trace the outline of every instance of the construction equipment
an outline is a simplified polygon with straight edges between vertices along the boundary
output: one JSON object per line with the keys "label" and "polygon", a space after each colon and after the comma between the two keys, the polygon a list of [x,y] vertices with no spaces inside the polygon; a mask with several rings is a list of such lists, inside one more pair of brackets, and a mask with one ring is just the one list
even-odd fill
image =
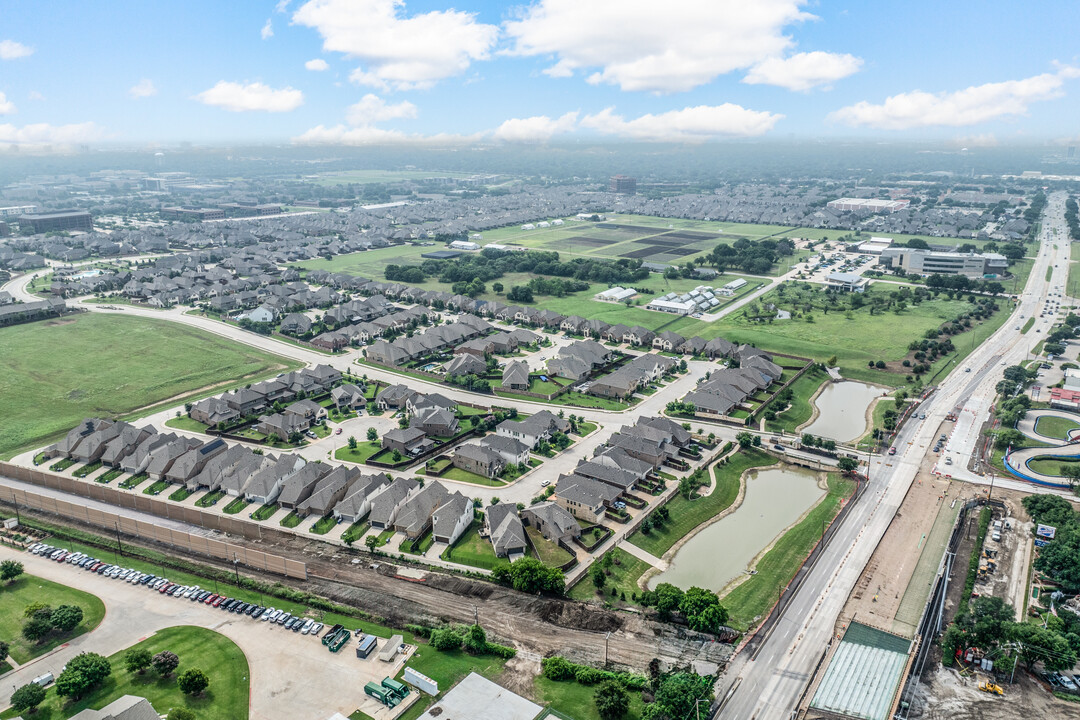
{"label": "construction equipment", "polygon": [[978,690],[1001,696],[1005,695],[1003,689],[998,685],[992,681],[987,681],[978,685]]}

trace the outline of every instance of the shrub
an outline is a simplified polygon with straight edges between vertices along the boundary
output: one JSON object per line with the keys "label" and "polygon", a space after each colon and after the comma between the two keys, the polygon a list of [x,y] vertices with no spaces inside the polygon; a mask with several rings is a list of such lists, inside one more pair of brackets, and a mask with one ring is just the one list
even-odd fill
{"label": "shrub", "polygon": [[578,666],[574,674],[575,680],[580,683],[586,685],[591,685],[601,681],[604,677],[605,672],[588,666]]}
{"label": "shrub", "polygon": [[187,708],[181,707],[175,707],[170,710],[167,716],[166,720],[198,720],[194,712]]}
{"label": "shrub", "polygon": [[146,668],[150,666],[152,661],[152,654],[147,650],[139,648],[133,648],[126,653],[124,657],[125,665],[128,671],[143,674]]}
{"label": "shrub", "polygon": [[178,686],[183,693],[191,695],[197,695],[202,693],[209,685],[209,677],[200,669],[196,668],[192,668],[182,673],[178,678]]}
{"label": "shrub", "polygon": [[430,643],[433,648],[440,651],[453,651],[461,648],[463,643],[463,637],[450,627],[432,631],[430,638]]}
{"label": "shrub", "polygon": [[82,622],[84,615],[83,611],[80,607],[72,605],[61,605],[52,612],[50,619],[53,627],[64,632],[69,632],[73,630]]}
{"label": "shrub", "polygon": [[545,677],[551,680],[558,681],[569,679],[575,675],[575,665],[565,658],[558,656],[542,659],[542,672]]}

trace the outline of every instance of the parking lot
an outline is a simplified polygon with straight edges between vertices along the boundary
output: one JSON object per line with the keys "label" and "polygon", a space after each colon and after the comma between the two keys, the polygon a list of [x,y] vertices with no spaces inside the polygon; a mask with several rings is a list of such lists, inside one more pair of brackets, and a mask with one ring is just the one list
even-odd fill
{"label": "parking lot", "polygon": [[[346,716],[359,709],[378,720],[388,720],[400,714],[418,694],[415,690],[393,712],[363,693],[365,683],[397,675],[415,648],[409,646],[391,662],[379,661],[377,652],[364,660],[355,656],[356,639],[350,637],[338,653],[330,653],[318,636],[300,631],[293,632],[278,624],[222,609],[231,603],[206,604],[209,594],[201,602],[191,600],[195,593],[162,593],[165,583],[152,590],[150,581],[142,585],[119,579],[123,565],[114,578],[104,570],[112,561],[111,557],[96,571],[29,552],[0,548],[0,558],[22,561],[28,573],[95,594],[106,606],[106,616],[98,628],[8,674],[4,687],[0,689],[0,702],[7,706],[12,690],[48,672],[57,677],[68,660],[83,651],[93,651],[107,656],[120,651],[163,628],[180,625],[195,625],[219,632],[237,644],[247,657],[250,673],[250,719],[273,720],[284,717],[327,717],[338,711]],[[322,636],[331,628],[323,628]]]}

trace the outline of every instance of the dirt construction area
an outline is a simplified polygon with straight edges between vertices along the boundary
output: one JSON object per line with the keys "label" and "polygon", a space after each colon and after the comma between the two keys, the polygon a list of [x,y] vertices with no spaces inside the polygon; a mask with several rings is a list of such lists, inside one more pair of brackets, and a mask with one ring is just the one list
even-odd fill
{"label": "dirt construction area", "polygon": [[1014,720],[1025,717],[1034,720],[1080,719],[1080,704],[1060,700],[1054,697],[1044,685],[1018,669],[1015,684],[1003,684],[1004,696],[991,695],[978,689],[978,682],[974,677],[962,678],[957,672],[935,665],[935,669],[926,671],[906,717],[928,720]]}
{"label": "dirt construction area", "polygon": [[[1026,589],[1033,548],[1032,532],[1033,524],[1020,502],[1023,495],[1013,492],[999,493],[995,491],[994,498],[1004,501],[1005,511],[995,507],[992,523],[983,545],[979,571],[974,588],[974,593],[1001,598],[1016,609],[1018,620],[1022,619]],[[995,524],[1001,521],[1000,540],[994,540]]]}

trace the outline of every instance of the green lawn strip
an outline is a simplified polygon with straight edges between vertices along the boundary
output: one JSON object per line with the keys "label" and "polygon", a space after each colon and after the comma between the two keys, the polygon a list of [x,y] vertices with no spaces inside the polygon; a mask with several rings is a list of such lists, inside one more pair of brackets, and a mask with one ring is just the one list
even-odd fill
{"label": "green lawn strip", "polygon": [[884,397],[877,400],[872,413],[872,418],[871,431],[866,434],[856,445],[860,448],[867,448],[874,442],[872,432],[873,428],[883,428],[885,410],[896,409],[896,402],[895,398],[889,397]]}
{"label": "green lawn strip", "polygon": [[166,481],[160,480],[153,483],[142,491],[144,494],[156,496],[169,487],[171,484]]}
{"label": "green lawn strip", "polygon": [[784,431],[792,433],[797,432],[798,426],[808,421],[814,412],[809,400],[828,378],[828,373],[824,370],[816,368],[807,372],[790,386],[793,394],[790,406],[786,410],[779,412],[775,421],[765,423],[767,429],[774,432]]}
{"label": "green lawn strip", "polygon": [[842,500],[851,495],[855,483],[831,472],[828,478],[829,491],[823,500],[808,513],[804,519],[784,534],[760,560],[755,568],[757,572],[722,598],[721,602],[730,612],[729,624],[738,629],[746,631],[755,618],[765,613],[776,601],[777,589],[786,586],[794,576],[814,546],[821,538],[823,523],[831,522],[839,511]]}
{"label": "green lawn strip", "polygon": [[[639,593],[638,579],[651,567],[648,563],[625,551],[620,548],[614,548],[608,552],[612,557],[612,566],[607,570],[611,573],[606,578],[604,589],[604,594],[610,596],[613,588],[620,597],[624,593],[629,603],[635,593]],[[599,598],[594,584],[587,574],[569,590],[568,595],[575,600],[585,601]]]}
{"label": "green lawn strip", "polygon": [[1029,317],[1021,328],[1021,334],[1026,334],[1033,326],[1035,322],[1035,317]]}
{"label": "green lawn strip", "polygon": [[193,432],[205,433],[208,428],[205,424],[192,419],[189,417],[183,415],[169,419],[164,423],[168,427]]}
{"label": "green lawn strip", "polygon": [[220,490],[209,491],[196,501],[195,505],[198,507],[210,507],[214,505],[224,497],[225,497],[225,492]]}
{"label": "green lawn strip", "polygon": [[118,487],[125,489],[133,489],[148,479],[147,474],[140,474],[131,477],[119,483]]}
{"label": "green lawn strip", "polygon": [[482,486],[487,486],[498,487],[506,485],[506,482],[497,478],[492,479],[457,467],[451,467],[441,474],[440,478],[450,479]]}
{"label": "green lawn strip", "polygon": [[[13,582],[0,585],[0,638],[10,644],[10,655],[17,662],[22,664],[51,650],[59,645],[96,628],[104,616],[105,608],[101,600],[94,595],[25,573]],[[71,633],[53,634],[40,644],[28,642],[20,633],[24,623],[23,610],[33,602],[47,602],[54,608],[60,605],[76,605],[82,608],[84,615],[83,621]]]}
{"label": "green lawn strip", "polygon": [[536,528],[530,527],[526,529],[534,550],[538,558],[545,564],[551,567],[558,567],[570,561],[574,557],[556,543],[545,539]]}
{"label": "green lawn strip", "polygon": [[448,561],[489,570],[499,567],[507,567],[511,564],[508,559],[497,557],[490,540],[479,536],[480,522],[475,520],[454,544],[442,553],[441,558]]}
{"label": "green lawn strip", "polygon": [[597,423],[587,422],[578,422],[577,425],[579,435],[584,436],[588,435],[592,432],[597,428]]}
{"label": "green lawn strip", "polygon": [[190,497],[194,493],[185,486],[180,486],[179,488],[169,495],[169,499],[176,502],[181,502]]}
{"label": "green lawn strip", "polygon": [[1075,429],[1080,428],[1080,415],[1077,420],[1073,420],[1057,416],[1048,415],[1039,417],[1036,422],[1035,427],[1036,432],[1043,435],[1064,440],[1068,437],[1068,431]]}
{"label": "green lawn strip", "polygon": [[94,461],[96,462],[89,463],[79,468],[72,473],[74,477],[83,478],[87,477],[97,471],[102,467],[101,461]]}
{"label": "green lawn strip", "polygon": [[[585,685],[572,680],[562,681],[554,681],[542,676],[535,677],[534,686],[538,702],[576,720],[600,720],[594,698],[598,685]],[[623,716],[624,720],[635,720],[641,717],[644,707],[641,692],[628,692],[630,703],[627,713]]]}
{"label": "green lawn strip", "polygon": [[1048,266],[1045,273],[1045,281],[1050,282],[1052,277],[1053,271],[1053,266]]}
{"label": "green lawn strip", "polygon": [[332,514],[320,518],[317,522],[312,525],[311,530],[312,533],[320,535],[324,535],[332,530],[338,524],[337,521]]}
{"label": "green lawn strip", "polygon": [[747,469],[774,464],[776,459],[758,450],[746,450],[735,454],[726,465],[714,465],[716,485],[710,495],[687,500],[684,495],[678,495],[667,504],[669,511],[669,520],[656,527],[647,536],[637,530],[628,540],[632,543],[659,558],[676,543],[694,529],[731,505],[738,496],[740,475]]}
{"label": "green lawn strip", "polygon": [[239,513],[248,507],[251,503],[247,501],[242,497],[235,497],[223,510],[223,512],[230,515]]}
{"label": "green lawn strip", "polygon": [[264,504],[252,513],[252,518],[258,521],[262,521],[268,519],[276,513],[279,507],[275,502],[271,504]]}
{"label": "green lawn strip", "polygon": [[1079,460],[1056,459],[1049,457],[1039,457],[1031,460],[1027,463],[1027,467],[1032,471],[1052,476],[1064,476],[1063,472],[1064,468],[1075,465]]}
{"label": "green lawn strip", "polygon": [[370,529],[370,525],[365,519],[354,523],[342,534],[341,539],[347,544],[354,542],[365,534]]}
{"label": "green lawn strip", "polygon": [[[189,393],[215,394],[227,389],[227,384],[243,384],[259,374],[296,366],[291,361],[189,326],[152,318],[87,313],[63,318],[0,328],[0,366],[6,370],[0,380],[0,458],[8,459],[22,451],[57,439],[86,417],[119,417]],[[41,407],[49,407],[49,412],[39,412]]]}
{"label": "green lawn strip", "polygon": [[351,448],[346,445],[336,450],[334,454],[335,458],[339,460],[357,463],[364,463],[370,458],[381,451],[381,445],[379,441],[358,441],[356,449]]}
{"label": "green lawn strip", "polygon": [[291,510],[279,523],[282,527],[289,528],[295,528],[302,522],[303,518],[294,510]]}
{"label": "green lawn strip", "polygon": [[95,481],[104,484],[108,484],[123,474],[124,474],[123,469],[115,468],[108,471],[95,478]]}
{"label": "green lawn strip", "polygon": [[[172,677],[162,678],[151,669],[140,675],[128,672],[123,665],[126,649],[109,657],[113,672],[101,685],[77,701],[71,702],[57,695],[54,686],[48,689],[45,701],[33,715],[36,720],[52,720],[71,716],[87,708],[98,709],[124,695],[135,695],[148,699],[158,713],[165,714],[175,707],[185,707],[193,711],[200,720],[232,720],[248,716],[249,692],[249,673],[247,660],[240,648],[225,636],[205,628],[190,626],[178,626],[163,629],[131,647],[145,649],[152,654],[167,650],[176,654],[181,663]],[[210,685],[200,697],[187,696],[179,690],[177,680],[179,674],[191,668],[200,668],[210,679]],[[15,711],[9,710],[0,715],[4,719],[18,716]]]}
{"label": "green lawn strip", "polygon": [[380,532],[377,536],[379,541],[380,546],[387,544],[391,537],[395,534],[395,529],[389,528]]}
{"label": "green lawn strip", "polygon": [[411,540],[403,540],[401,547],[404,552],[415,555],[423,555],[431,548],[434,543],[433,534],[429,531],[421,536],[415,546]]}

